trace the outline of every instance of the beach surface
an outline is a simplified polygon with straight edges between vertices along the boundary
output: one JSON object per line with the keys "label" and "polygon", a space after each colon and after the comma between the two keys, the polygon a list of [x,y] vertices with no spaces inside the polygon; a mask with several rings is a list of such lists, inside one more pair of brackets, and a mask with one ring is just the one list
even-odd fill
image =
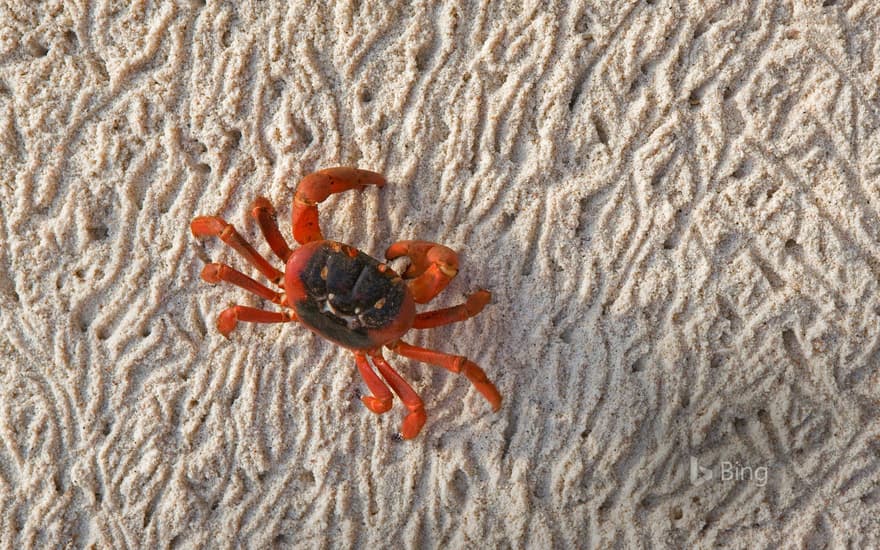
{"label": "beach surface", "polygon": [[[295,2],[33,2],[0,2],[0,548],[388,547],[424,548],[877,547],[880,539],[880,10],[875,1],[839,1],[404,2],[366,0],[326,5]],[[424,399],[428,423],[412,442],[396,437],[406,410],[398,398],[386,414],[372,414],[359,399],[368,392],[349,353],[296,324],[240,324],[227,340],[216,330],[217,315],[232,304],[277,310],[276,306],[229,284],[210,285],[198,277],[206,262],[225,262],[269,284],[219,239],[196,240],[188,227],[195,215],[221,215],[278,266],[248,209],[258,195],[273,202],[288,242],[294,188],[304,175],[330,166],[355,166],[385,174],[387,186],[331,196],[319,206],[323,234],[379,257],[394,240],[419,239],[443,243],[460,253],[460,275],[426,309],[456,305],[480,287],[492,291],[492,303],[466,322],[408,334],[411,343],[469,357],[483,368],[505,398],[496,413],[464,377],[387,352],[388,360]]]}

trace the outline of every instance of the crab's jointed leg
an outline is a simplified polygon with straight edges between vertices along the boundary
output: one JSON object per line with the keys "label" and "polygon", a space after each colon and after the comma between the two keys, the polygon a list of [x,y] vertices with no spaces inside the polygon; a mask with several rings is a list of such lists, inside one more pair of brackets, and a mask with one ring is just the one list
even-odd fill
{"label": "crab's jointed leg", "polygon": [[216,283],[220,281],[225,281],[240,287],[276,304],[284,305],[284,295],[268,288],[257,281],[230,267],[224,264],[216,263],[210,263],[205,265],[201,273],[201,278],[207,282],[212,283]]}
{"label": "crab's jointed leg", "polygon": [[410,258],[411,263],[403,275],[404,279],[409,279],[409,287],[416,303],[426,303],[432,299],[447,286],[450,281],[458,274],[458,259],[456,253],[448,247],[436,243],[424,241],[400,241],[392,244],[385,252],[386,259],[392,260],[405,255]]}
{"label": "crab's jointed leg", "polygon": [[401,434],[404,439],[411,439],[417,436],[426,421],[427,416],[425,412],[422,400],[409,384],[387,363],[379,350],[370,354],[373,362],[382,375],[410,412],[404,419],[401,429]]}
{"label": "crab's jointed leg", "polygon": [[191,231],[196,238],[203,238],[212,236],[218,237],[234,249],[271,281],[277,285],[283,282],[283,273],[274,267],[241,236],[232,225],[219,217],[213,216],[200,216],[191,221]]}
{"label": "crab's jointed leg", "polygon": [[258,197],[252,205],[251,211],[253,216],[257,221],[263,235],[266,240],[273,251],[282,261],[287,262],[292,252],[285,239],[279,231],[276,212],[269,200],[264,197]]}
{"label": "crab's jointed leg", "polygon": [[420,329],[431,328],[443,325],[466,320],[479,314],[488,303],[491,298],[490,292],[486,290],[479,290],[467,297],[466,303],[451,307],[417,314],[413,326],[416,329]]}
{"label": "crab's jointed leg", "polygon": [[452,372],[462,374],[467,377],[476,389],[482,394],[496,412],[500,408],[502,400],[501,396],[497,389],[479,366],[465,357],[448,354],[434,350],[414,346],[399,340],[388,346],[392,351],[409,358],[444,368]]}
{"label": "crab's jointed leg", "polygon": [[373,370],[368,361],[365,354],[361,352],[354,352],[357,367],[361,375],[373,396],[362,396],[361,399],[368,409],[377,414],[381,414],[391,409],[393,398],[392,392]]}
{"label": "crab's jointed leg", "polygon": [[291,310],[286,310],[282,312],[273,312],[246,306],[237,305],[226,309],[219,314],[217,324],[218,329],[226,338],[234,330],[238,322],[275,323],[291,322],[297,320],[295,313]]}
{"label": "crab's jointed leg", "polygon": [[375,185],[382,188],[386,181],[382,175],[370,171],[346,167],[337,167],[323,170],[307,175],[298,183],[295,195],[292,216],[293,231],[295,240],[301,244],[324,239],[319,226],[317,205],[332,194],[352,189],[362,190],[368,185]]}

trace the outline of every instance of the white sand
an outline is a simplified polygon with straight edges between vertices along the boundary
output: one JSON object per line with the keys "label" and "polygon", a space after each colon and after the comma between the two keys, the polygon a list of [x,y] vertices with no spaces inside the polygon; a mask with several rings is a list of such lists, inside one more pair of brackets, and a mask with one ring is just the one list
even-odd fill
{"label": "white sand", "polygon": [[[880,297],[880,12],[875,1],[629,2],[570,7],[568,3],[475,5],[364,1],[325,10],[268,2],[174,4],[0,1],[0,547],[300,546],[512,547],[771,546],[860,548],[880,544]],[[321,206],[324,233],[378,256],[394,239],[419,238],[442,242],[461,252],[462,272],[436,304],[453,305],[479,286],[493,290],[494,302],[475,320],[410,336],[414,342],[474,358],[496,382],[506,401],[495,415],[464,378],[394,356],[390,359],[425,399],[429,423],[412,443],[395,440],[405,408],[377,417],[357,400],[365,390],[350,355],[297,326],[242,326],[228,342],[214,328],[216,315],[230,303],[262,304],[230,285],[207,285],[197,277],[206,258],[245,266],[222,242],[195,242],[187,226],[196,214],[222,214],[268,254],[247,209],[261,193],[277,204],[286,236],[293,189],[303,174],[334,165],[355,165],[385,173],[388,187],[332,197]]]}

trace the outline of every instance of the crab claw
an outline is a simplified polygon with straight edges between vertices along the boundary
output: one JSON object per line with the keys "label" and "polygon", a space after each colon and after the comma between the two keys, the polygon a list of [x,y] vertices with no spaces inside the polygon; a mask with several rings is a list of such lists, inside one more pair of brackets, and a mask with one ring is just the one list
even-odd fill
{"label": "crab claw", "polygon": [[354,189],[362,190],[369,185],[375,185],[380,188],[385,185],[386,181],[382,175],[375,172],[348,167],[335,167],[312,173],[306,176],[298,183],[294,199],[292,219],[294,238],[298,243],[303,244],[324,239],[319,226],[317,204],[325,200],[332,194]]}
{"label": "crab claw", "polygon": [[443,245],[425,241],[400,241],[391,245],[385,252],[386,259],[393,260],[402,256],[408,257],[411,263],[403,275],[405,279],[410,279],[409,286],[416,303],[425,303],[429,301],[442,291],[457,274],[459,265],[457,255],[454,251]]}

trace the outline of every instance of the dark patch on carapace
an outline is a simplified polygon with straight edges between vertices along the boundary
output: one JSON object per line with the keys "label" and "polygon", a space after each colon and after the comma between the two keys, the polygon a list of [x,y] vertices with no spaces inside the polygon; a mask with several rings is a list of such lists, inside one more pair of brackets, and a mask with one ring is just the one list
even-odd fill
{"label": "dark patch on carapace", "polygon": [[299,275],[308,296],[295,304],[296,313],[301,320],[319,333],[334,341],[356,348],[368,348],[371,344],[368,332],[386,327],[397,318],[406,294],[406,287],[399,275],[390,268],[375,259],[353,248],[334,242],[328,242],[315,251]]}

